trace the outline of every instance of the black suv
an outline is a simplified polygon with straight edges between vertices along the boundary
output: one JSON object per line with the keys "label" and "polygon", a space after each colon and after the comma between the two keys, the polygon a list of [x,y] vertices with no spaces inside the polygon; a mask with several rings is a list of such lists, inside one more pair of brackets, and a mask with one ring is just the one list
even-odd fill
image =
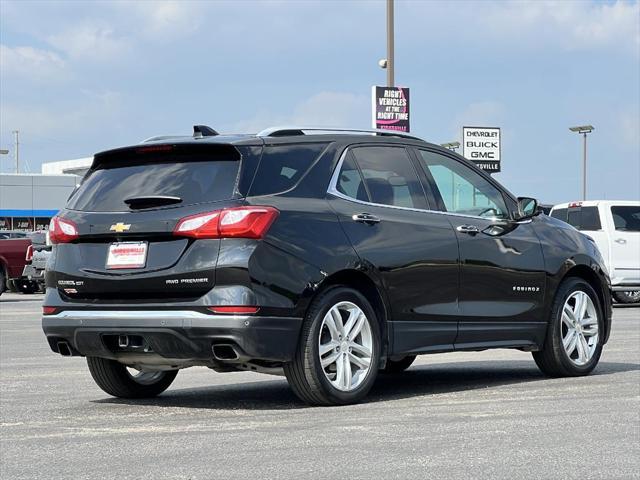
{"label": "black suv", "polygon": [[156,137],[141,144],[98,153],[89,172],[50,227],[50,239],[55,245],[46,275],[43,328],[52,350],[66,356],[85,355],[94,380],[105,392],[118,397],[145,397],[159,394],[169,386],[180,368],[199,365],[221,372],[244,370],[285,375],[296,395],[309,404],[344,404],[359,401],[368,393],[379,372],[390,373],[406,370],[418,354],[497,348],[531,351],[539,369],[551,376],[585,375],[594,370],[611,328],[611,300],[603,260],[591,240],[565,223],[540,214],[535,200],[515,197],[488,175],[457,154],[409,135],[392,132],[273,128],[254,135],[220,135],[208,127],[195,126],[193,137]]}

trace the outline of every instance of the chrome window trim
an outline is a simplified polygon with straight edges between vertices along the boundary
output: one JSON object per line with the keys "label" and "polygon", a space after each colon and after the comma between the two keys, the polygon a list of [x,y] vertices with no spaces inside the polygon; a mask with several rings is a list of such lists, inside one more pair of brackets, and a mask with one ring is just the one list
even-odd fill
{"label": "chrome window trim", "polygon": [[[510,221],[512,219],[496,217],[485,217],[469,215],[446,211],[405,207],[367,202],[351,197],[342,193],[337,190],[337,183],[342,166],[347,155],[352,148],[357,148],[357,146],[352,147],[348,146],[342,153],[331,178],[327,193],[334,196],[354,203],[371,206],[393,209],[417,212],[449,215],[457,217],[487,220],[494,222],[503,221]],[[391,146],[401,148],[405,148],[404,146],[396,145]]]}

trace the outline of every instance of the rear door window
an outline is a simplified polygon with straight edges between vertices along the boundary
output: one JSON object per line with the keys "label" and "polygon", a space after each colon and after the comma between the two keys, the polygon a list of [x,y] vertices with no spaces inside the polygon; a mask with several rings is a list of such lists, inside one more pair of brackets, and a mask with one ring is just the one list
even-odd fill
{"label": "rear door window", "polygon": [[262,157],[250,191],[251,196],[269,195],[283,192],[293,188],[309,169],[325,148],[328,143],[315,143],[311,144],[294,144],[265,146]]}
{"label": "rear door window", "polygon": [[354,161],[352,156],[348,154],[343,163],[336,185],[337,191],[349,197],[362,201],[368,202],[369,200],[365,185],[359,170]]}
{"label": "rear door window", "polygon": [[640,232],[640,206],[612,206],[611,210],[616,231],[625,231]]}
{"label": "rear door window", "polygon": [[427,209],[427,205],[423,190],[416,172],[404,147],[383,147],[374,146],[354,148],[352,151],[364,179],[365,188],[372,203],[409,208]]}
{"label": "rear door window", "polygon": [[596,231],[601,230],[601,226],[598,209],[597,207],[580,207],[582,208],[569,209],[567,213],[567,217],[566,221],[577,229],[583,231]]}

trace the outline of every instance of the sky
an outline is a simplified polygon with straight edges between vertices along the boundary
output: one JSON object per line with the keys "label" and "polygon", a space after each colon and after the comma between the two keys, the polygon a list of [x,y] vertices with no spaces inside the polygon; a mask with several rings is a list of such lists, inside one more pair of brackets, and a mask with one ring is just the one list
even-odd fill
{"label": "sky", "polygon": [[[21,171],[40,172],[41,163],[89,156],[104,149],[136,143],[153,135],[191,133],[193,124],[205,124],[223,132],[256,132],[269,126],[287,124],[369,128],[371,120],[371,85],[385,85],[386,75],[377,62],[386,55],[385,2],[381,1],[90,1],[0,1],[0,147],[12,151],[0,157],[0,172],[10,172],[13,167],[13,130],[19,130]],[[395,0],[396,85],[411,88],[411,132],[435,144],[461,140],[463,125],[500,127],[502,131],[502,172],[494,176],[516,195],[536,197],[545,204],[581,199],[582,138],[567,128],[588,123],[596,127],[588,139],[588,197],[592,199],[640,199],[640,4],[636,1],[443,1]]]}

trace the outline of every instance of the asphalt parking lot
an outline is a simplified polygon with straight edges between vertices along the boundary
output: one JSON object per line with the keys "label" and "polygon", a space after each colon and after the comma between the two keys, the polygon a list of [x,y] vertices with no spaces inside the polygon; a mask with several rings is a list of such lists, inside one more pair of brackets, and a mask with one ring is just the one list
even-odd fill
{"label": "asphalt parking lot", "polygon": [[586,378],[548,379],[540,374],[529,354],[504,350],[423,356],[404,374],[379,379],[366,403],[349,407],[309,408],[297,401],[283,378],[247,373],[218,374],[203,367],[184,370],[166,393],[154,400],[136,401],[111,399],[94,385],[82,358],[64,358],[50,352],[40,328],[40,295],[3,294],[0,298],[0,479],[44,478],[177,478],[194,479],[299,478],[352,479],[467,478],[640,478],[640,308],[615,308],[613,334],[595,374]]}

